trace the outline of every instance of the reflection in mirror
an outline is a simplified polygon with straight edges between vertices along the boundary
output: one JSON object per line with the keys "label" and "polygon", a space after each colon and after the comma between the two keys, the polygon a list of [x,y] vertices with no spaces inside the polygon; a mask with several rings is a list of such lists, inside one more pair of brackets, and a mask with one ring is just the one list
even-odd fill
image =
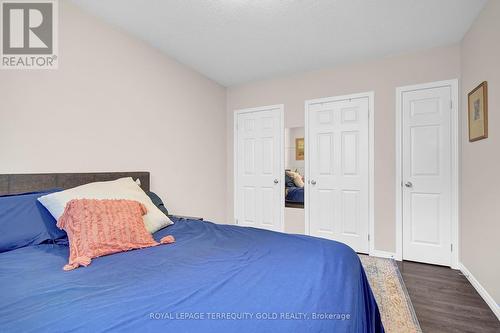
{"label": "reflection in mirror", "polygon": [[304,208],[304,173],[305,169],[304,158],[304,127],[296,127],[292,128],[285,128],[285,207],[300,208]]}

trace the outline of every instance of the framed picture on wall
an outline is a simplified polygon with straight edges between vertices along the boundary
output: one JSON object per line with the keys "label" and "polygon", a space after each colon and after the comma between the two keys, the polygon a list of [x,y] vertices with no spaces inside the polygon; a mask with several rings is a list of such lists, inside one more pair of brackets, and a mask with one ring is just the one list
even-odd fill
{"label": "framed picture on wall", "polygon": [[298,160],[304,160],[304,138],[296,138],[295,143],[295,159]]}
{"label": "framed picture on wall", "polygon": [[487,138],[488,136],[488,114],[487,87],[487,83],[488,82],[484,81],[477,87],[468,94],[468,115],[469,137],[469,141],[471,142]]}

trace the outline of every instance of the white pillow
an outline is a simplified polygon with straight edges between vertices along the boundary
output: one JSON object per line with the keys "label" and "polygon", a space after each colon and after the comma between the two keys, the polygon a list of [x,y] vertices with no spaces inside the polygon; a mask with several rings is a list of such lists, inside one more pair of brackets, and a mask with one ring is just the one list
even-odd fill
{"label": "white pillow", "polygon": [[52,215],[57,221],[64,212],[66,204],[73,199],[123,199],[134,200],[144,204],[147,210],[147,214],[143,216],[145,226],[149,233],[153,233],[173,223],[165,214],[158,209],[147,195],[137,184],[131,177],[118,179],[113,181],[97,182],[87,184],[59,192],[52,193],[38,198],[38,200]]}
{"label": "white pillow", "polygon": [[291,177],[296,187],[303,188],[305,184],[304,183],[300,174],[296,172],[290,171],[287,170],[286,173],[289,177]]}

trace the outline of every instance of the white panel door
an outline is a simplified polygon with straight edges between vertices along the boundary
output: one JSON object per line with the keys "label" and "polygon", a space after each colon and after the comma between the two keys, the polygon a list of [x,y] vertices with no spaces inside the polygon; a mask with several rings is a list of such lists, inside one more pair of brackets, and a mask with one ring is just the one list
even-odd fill
{"label": "white panel door", "polygon": [[306,158],[308,162],[308,194],[307,207],[309,234],[315,236],[339,241],[348,245],[358,252],[369,253],[368,235],[369,223],[369,97],[330,101],[323,99],[320,103],[307,103],[308,123]]}
{"label": "white panel door", "polygon": [[278,231],[283,230],[284,193],[283,189],[284,169],[282,165],[283,127],[282,119],[283,113],[282,105],[262,108],[242,110],[235,113],[235,207],[235,217],[237,225],[249,226]]}
{"label": "white panel door", "polygon": [[451,86],[441,87],[402,92],[402,166],[403,210],[403,259],[450,266],[451,261],[451,181],[452,177],[451,162],[452,157],[451,146],[452,142],[451,127]]}

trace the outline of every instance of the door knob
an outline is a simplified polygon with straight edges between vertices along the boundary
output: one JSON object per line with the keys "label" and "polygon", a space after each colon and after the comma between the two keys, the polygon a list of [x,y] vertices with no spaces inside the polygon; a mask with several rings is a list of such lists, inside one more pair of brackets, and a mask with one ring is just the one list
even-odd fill
{"label": "door knob", "polygon": [[316,181],[315,180],[311,180],[311,184],[314,185],[316,185]]}
{"label": "door knob", "polygon": [[414,187],[413,186],[412,182],[409,181],[405,183],[405,187],[410,188]]}
{"label": "door knob", "polygon": [[278,184],[279,182],[279,180],[278,179],[274,179],[274,184]]}

